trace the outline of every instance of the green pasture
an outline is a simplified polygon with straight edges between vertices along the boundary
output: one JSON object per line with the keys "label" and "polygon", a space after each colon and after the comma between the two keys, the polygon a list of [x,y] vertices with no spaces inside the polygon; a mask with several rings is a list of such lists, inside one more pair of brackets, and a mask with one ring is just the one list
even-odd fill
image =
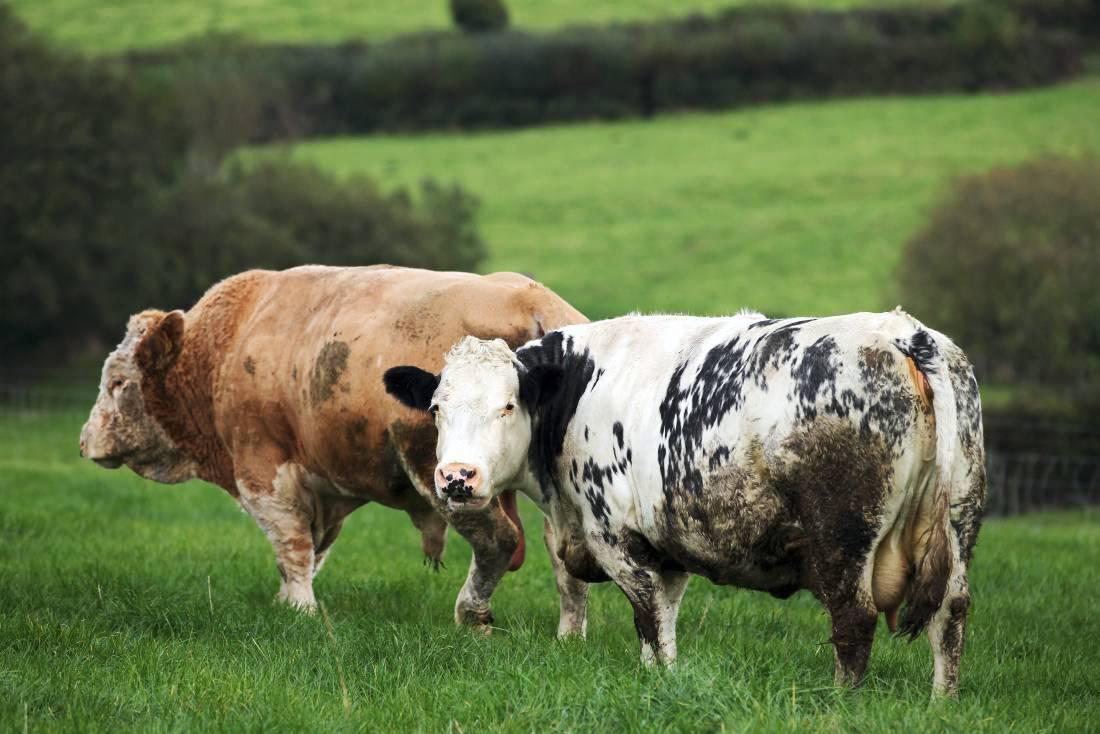
{"label": "green pasture", "polygon": [[672,671],[640,668],[629,607],[615,587],[593,589],[588,641],[556,642],[556,593],[534,508],[524,502],[530,551],[527,565],[504,580],[495,599],[497,630],[486,640],[453,626],[450,614],[470,556],[467,545],[453,534],[442,573],[422,567],[417,536],[404,515],[371,505],[352,516],[316,584],[333,628],[330,639],[321,617],[306,617],[270,602],[279,580],[268,543],[224,491],[199,483],[159,486],[121,470],[109,472],[77,459],[76,437],[83,415],[39,415],[9,411],[0,416],[0,697],[0,731],[490,731],[879,731],[1036,732],[1087,731],[1100,727],[1100,644],[1095,621],[1100,602],[1100,523],[1094,513],[1061,513],[987,522],[972,570],[973,612],[959,702],[930,705],[931,655],[925,639],[906,645],[880,629],[867,682],[859,692],[834,690],[827,618],[804,592],[785,602],[695,579],[689,588],[679,626],[681,661]]}
{"label": "green pasture", "polygon": [[899,252],[953,177],[1051,152],[1100,151],[1100,77],[1093,76],[1057,87],[1012,94],[871,99],[769,106],[716,114],[691,113],[638,121],[546,127],[519,131],[341,139],[304,143],[291,149],[266,149],[262,154],[294,156],[341,174],[368,173],[389,186],[412,184],[426,176],[460,184],[483,199],[480,224],[491,253],[485,269],[530,272],[594,319],[636,310],[722,314],[749,307],[774,315],[819,314],[892,308],[899,300],[893,275]]}
{"label": "green pasture", "polygon": [[[375,40],[399,34],[452,28],[448,0],[319,0],[310,3],[291,0],[196,0],[174,3],[151,0],[9,0],[19,15],[58,43],[88,52],[112,52],[160,46],[212,32],[227,32],[262,41],[303,42],[329,42],[359,39]],[[709,14],[734,5],[745,4],[747,0],[609,0],[597,3],[586,0],[505,0],[513,26],[542,30],[570,25],[650,20],[699,13]],[[858,0],[796,0],[783,4],[799,6],[844,7],[869,3]]]}

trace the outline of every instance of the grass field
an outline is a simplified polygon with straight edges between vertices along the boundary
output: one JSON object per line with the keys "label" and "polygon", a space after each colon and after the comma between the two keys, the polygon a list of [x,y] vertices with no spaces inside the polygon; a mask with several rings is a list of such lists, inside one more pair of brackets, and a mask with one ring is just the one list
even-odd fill
{"label": "grass field", "polygon": [[[403,33],[452,28],[448,0],[319,0],[309,3],[292,0],[195,0],[179,3],[168,3],[155,0],[10,0],[13,7],[28,23],[63,45],[91,52],[110,52],[159,46],[210,32],[232,32],[265,41],[335,41],[364,38],[373,40]],[[585,0],[505,0],[513,26],[535,29],[549,29],[572,24],[643,20],[712,12],[747,1],[741,0],[607,0],[598,3]],[[874,3],[858,0],[791,0],[784,4],[832,7]]]}
{"label": "grass field", "polygon": [[932,656],[924,639],[908,646],[880,631],[865,688],[855,693],[833,690],[827,623],[815,602],[803,593],[786,601],[693,580],[680,620],[681,663],[671,672],[641,669],[629,609],[618,590],[604,585],[593,591],[588,642],[555,642],[556,592],[531,506],[525,508],[531,552],[526,567],[505,579],[495,600],[498,630],[487,640],[453,628],[450,612],[468,561],[468,547],[453,535],[444,572],[435,575],[421,566],[417,536],[403,515],[371,505],[352,516],[316,587],[331,620],[335,643],[328,638],[321,618],[307,618],[270,603],[278,581],[267,540],[221,490],[197,483],[172,488],[145,482],[124,470],[108,472],[76,459],[76,434],[83,415],[44,418],[7,413],[0,425],[0,730],[166,731],[170,730],[565,731],[1086,731],[1100,726],[1100,644],[1095,625],[1100,596],[1100,516],[1079,512],[987,522],[972,573],[974,604],[959,703],[928,706]]}
{"label": "grass field", "polygon": [[459,183],[483,198],[481,228],[491,248],[486,270],[507,269],[532,273],[593,318],[637,309],[721,313],[749,306],[773,315],[818,314],[893,307],[899,300],[891,277],[901,246],[923,221],[926,210],[953,177],[1049,152],[1100,151],[1100,77],[1094,76],[1064,86],[1008,95],[875,99],[773,106],[716,114],[682,114],[645,121],[567,126],[482,134],[342,139],[301,144],[291,153],[338,173],[367,172],[389,185],[414,183],[425,175]]}

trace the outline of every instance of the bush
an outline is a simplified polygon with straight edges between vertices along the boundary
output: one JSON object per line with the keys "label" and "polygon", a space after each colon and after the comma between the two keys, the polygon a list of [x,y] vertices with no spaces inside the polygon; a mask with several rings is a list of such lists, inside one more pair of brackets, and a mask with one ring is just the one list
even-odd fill
{"label": "bush", "polygon": [[167,308],[192,303],[212,282],[251,267],[281,269],[305,263],[344,265],[366,265],[380,263],[473,271],[486,253],[473,225],[477,202],[458,189],[442,187],[430,181],[423,183],[416,201],[404,190],[389,194],[380,191],[370,179],[360,176],[340,181],[311,166],[281,161],[264,161],[252,166],[233,165],[221,176],[190,175],[162,193],[148,217],[143,240],[160,256],[156,267],[147,275],[159,278],[156,303]]}
{"label": "bush", "polygon": [[906,308],[957,339],[987,376],[999,381],[1013,381],[1082,383],[1100,369],[1100,248],[1100,159],[1093,157],[1078,159],[1050,157],[959,180],[933,211],[929,223],[906,246],[898,271]]}
{"label": "bush", "polygon": [[137,213],[145,208],[149,192],[173,179],[180,169],[187,140],[171,108],[161,99],[144,93],[113,65],[57,54],[33,36],[0,4],[0,107],[5,119],[0,128],[0,236],[6,261],[0,279],[0,351],[10,360],[20,351],[47,341],[80,341],[104,332],[108,325],[117,333],[120,307],[134,288],[140,289],[148,252],[132,245]]}
{"label": "bush", "polygon": [[[61,55],[38,41],[0,3],[0,107],[6,115],[0,129],[0,237],[6,264],[0,276],[0,352],[5,360],[56,360],[81,349],[115,342],[128,314],[149,306],[186,307],[217,279],[250,267],[286,267],[305,263],[370,264],[378,262],[450,269],[475,269],[485,251],[474,227],[476,202],[462,191],[425,181],[417,194],[383,192],[365,177],[338,180],[311,167],[276,161],[222,171],[221,158],[236,144],[259,134],[266,116],[265,100],[223,98],[225,89],[249,92],[248,76],[263,66],[255,56],[243,55],[221,67],[197,64],[182,87],[165,81],[164,67],[150,68],[141,83],[110,63]],[[196,93],[187,100],[175,95],[182,88]]]}
{"label": "bush", "polygon": [[508,24],[508,12],[502,0],[450,0],[450,9],[454,23],[466,33],[477,33],[503,30]]}
{"label": "bush", "polygon": [[1100,40],[1100,4],[1093,0],[1002,0],[1022,21],[1045,28],[1056,28],[1077,33],[1091,40],[1094,44]]}

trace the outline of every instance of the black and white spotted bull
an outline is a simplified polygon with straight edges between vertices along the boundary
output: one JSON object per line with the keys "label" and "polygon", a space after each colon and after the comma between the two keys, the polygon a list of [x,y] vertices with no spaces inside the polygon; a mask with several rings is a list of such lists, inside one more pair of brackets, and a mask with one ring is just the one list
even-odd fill
{"label": "black and white spotted bull", "polygon": [[585,581],[613,580],[633,605],[643,661],[671,662],[676,657],[675,620],[690,574],[783,597],[807,588],[819,598],[831,616],[837,684],[856,685],[865,673],[879,612],[885,614],[890,628],[914,639],[926,627],[935,658],[934,693],[954,695],[969,600],[967,568],[980,523],[985,490],[982,425],[977,384],[965,355],[947,338],[898,310],[890,313],[775,320],[750,312],[727,318],[633,316],[563,328],[512,352],[503,342],[467,338],[451,351],[439,376],[411,367],[394,368],[385,375],[388,391],[407,404],[434,413],[438,430],[436,487],[441,497],[459,497],[464,507],[480,507],[507,486],[520,486],[549,515],[557,535],[559,559],[573,576]]}

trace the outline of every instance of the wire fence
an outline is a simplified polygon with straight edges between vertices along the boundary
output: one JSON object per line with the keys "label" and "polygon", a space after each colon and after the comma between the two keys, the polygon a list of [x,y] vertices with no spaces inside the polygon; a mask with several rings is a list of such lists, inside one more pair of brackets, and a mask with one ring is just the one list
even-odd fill
{"label": "wire fence", "polygon": [[[1100,506],[1100,424],[999,416],[986,419],[987,469],[988,488],[986,515],[1015,515],[1042,510]],[[97,395],[98,369],[81,370],[0,371],[0,458],[34,461],[36,456],[61,456],[76,459],[77,433]]]}

